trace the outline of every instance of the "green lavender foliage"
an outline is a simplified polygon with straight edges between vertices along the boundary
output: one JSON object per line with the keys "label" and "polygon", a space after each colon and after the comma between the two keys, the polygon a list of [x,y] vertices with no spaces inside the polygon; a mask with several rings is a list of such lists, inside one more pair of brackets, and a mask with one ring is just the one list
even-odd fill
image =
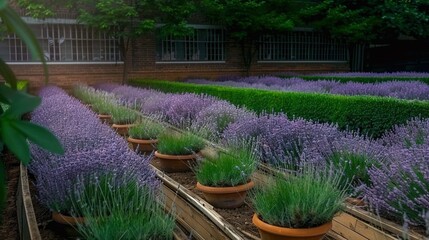
{"label": "green lavender foliage", "polygon": [[306,228],[319,226],[332,220],[337,213],[342,210],[344,201],[346,197],[345,189],[341,187],[339,174],[332,171],[322,171],[314,169],[311,167],[303,170],[300,174],[292,176],[278,176],[273,179],[273,182],[255,191],[253,198],[253,202],[256,212],[263,221],[276,226],[291,228]]}
{"label": "green lavender foliage", "polygon": [[163,154],[174,155],[186,155],[196,153],[203,149],[205,147],[205,143],[203,139],[190,132],[186,132],[178,134],[168,130],[159,135],[158,141],[159,139],[158,146],[158,152]]}

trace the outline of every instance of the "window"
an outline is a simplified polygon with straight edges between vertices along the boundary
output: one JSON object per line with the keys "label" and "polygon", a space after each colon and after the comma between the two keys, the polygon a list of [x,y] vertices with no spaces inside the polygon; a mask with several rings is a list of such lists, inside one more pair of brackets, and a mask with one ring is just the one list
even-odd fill
{"label": "window", "polygon": [[184,37],[176,38],[172,36],[168,36],[158,41],[157,52],[157,61],[173,62],[176,61],[224,61],[225,57],[224,50],[224,34],[222,29],[210,28],[204,29],[194,29],[192,34]]}
{"label": "window", "polygon": [[320,32],[306,31],[292,31],[284,34],[278,35],[265,34],[260,37],[259,54],[259,60],[262,61],[347,61],[348,57],[347,45],[344,43],[333,39]]}
{"label": "window", "polygon": [[[94,29],[81,24],[76,24],[74,20],[58,23],[29,23],[29,27],[32,29],[42,48],[44,57],[47,62],[115,62],[121,60],[119,49],[116,45],[115,39],[102,32],[99,32]],[[0,41],[0,57],[7,62],[29,62],[33,60],[29,51],[24,43],[14,34],[10,34]]]}

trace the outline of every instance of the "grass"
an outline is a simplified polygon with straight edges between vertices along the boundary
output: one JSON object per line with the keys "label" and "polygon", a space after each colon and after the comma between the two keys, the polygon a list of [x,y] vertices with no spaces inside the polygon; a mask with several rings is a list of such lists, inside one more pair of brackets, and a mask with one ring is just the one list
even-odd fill
{"label": "grass", "polygon": [[204,148],[205,146],[204,140],[190,132],[186,132],[182,134],[178,134],[166,131],[159,135],[158,140],[158,152],[162,154],[173,155],[187,155],[192,154],[198,152]]}
{"label": "grass", "polygon": [[221,187],[235,186],[244,184],[248,182],[253,172],[256,170],[257,158],[256,154],[251,151],[249,147],[237,147],[229,150],[229,153],[221,152],[218,157],[212,157],[205,159],[198,164],[195,169],[196,177],[199,183],[206,186]]}
{"label": "grass", "polygon": [[254,192],[253,201],[255,211],[263,221],[276,226],[291,228],[306,228],[320,226],[332,220],[335,215],[342,210],[346,194],[340,183],[340,176],[329,171],[322,173],[312,168],[308,168],[298,175],[286,177],[282,176],[278,176],[274,178],[273,182],[259,189]]}

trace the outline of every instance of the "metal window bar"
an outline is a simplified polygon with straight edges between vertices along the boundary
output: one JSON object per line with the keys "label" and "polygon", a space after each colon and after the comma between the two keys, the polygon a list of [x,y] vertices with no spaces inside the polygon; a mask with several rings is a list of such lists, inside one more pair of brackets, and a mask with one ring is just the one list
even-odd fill
{"label": "metal window bar", "polygon": [[160,44],[158,46],[158,59],[162,61],[219,61],[224,60],[224,39],[223,30],[219,29],[196,29],[191,35],[181,38],[175,38],[171,35],[160,40]]}
{"label": "metal window bar", "polygon": [[259,60],[282,61],[346,61],[348,57],[347,47],[345,43],[335,40],[319,32],[315,32],[295,31],[296,32],[291,32],[281,35],[263,35],[260,37]]}

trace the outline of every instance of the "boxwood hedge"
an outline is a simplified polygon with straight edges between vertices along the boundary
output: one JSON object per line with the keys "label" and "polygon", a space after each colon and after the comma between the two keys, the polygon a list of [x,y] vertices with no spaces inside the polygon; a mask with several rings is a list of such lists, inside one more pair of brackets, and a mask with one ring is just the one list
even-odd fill
{"label": "boxwood hedge", "polygon": [[324,122],[336,123],[342,129],[357,130],[364,134],[367,134],[376,138],[382,135],[386,130],[391,129],[393,125],[404,123],[409,119],[415,117],[429,118],[429,101],[414,101],[380,97],[360,96],[348,96],[325,94],[288,92],[217,86],[202,85],[186,83],[155,80],[143,80],[139,79],[130,81],[132,85],[157,89],[166,92],[177,93],[188,92],[211,95],[229,101],[234,104],[240,106],[244,106],[259,113],[264,112],[283,112],[292,117],[301,117],[305,119]]}

